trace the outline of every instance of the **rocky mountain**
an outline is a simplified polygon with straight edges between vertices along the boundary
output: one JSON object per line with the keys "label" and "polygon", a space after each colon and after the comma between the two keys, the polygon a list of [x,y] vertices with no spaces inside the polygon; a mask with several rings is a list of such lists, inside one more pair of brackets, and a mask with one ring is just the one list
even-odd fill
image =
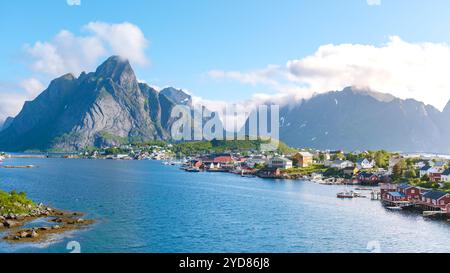
{"label": "rocky mountain", "polygon": [[7,117],[5,121],[1,124],[0,125],[0,131],[4,130],[9,127],[12,123],[14,119],[13,117]]}
{"label": "rocky mountain", "polygon": [[280,139],[290,145],[297,147],[311,147],[323,149],[343,149],[350,150],[383,149],[401,151],[450,152],[450,102],[442,113],[434,107],[412,99],[403,100],[390,95],[348,87],[342,91],[331,92],[314,96],[310,99],[301,101],[297,104],[285,106],[280,109]]}
{"label": "rocky mountain", "polygon": [[133,70],[128,61],[117,56],[113,56],[100,65],[95,72],[83,73],[77,78],[71,74],[67,74],[52,81],[47,89],[40,94],[36,99],[25,103],[22,110],[0,134],[0,150],[17,151],[30,150],[42,150],[51,148],[64,149],[75,149],[90,146],[98,146],[116,144],[132,140],[165,140],[170,138],[170,128],[173,121],[170,117],[171,110],[178,103],[191,105],[191,97],[182,91],[170,87],[159,92],[146,84],[138,82]]}

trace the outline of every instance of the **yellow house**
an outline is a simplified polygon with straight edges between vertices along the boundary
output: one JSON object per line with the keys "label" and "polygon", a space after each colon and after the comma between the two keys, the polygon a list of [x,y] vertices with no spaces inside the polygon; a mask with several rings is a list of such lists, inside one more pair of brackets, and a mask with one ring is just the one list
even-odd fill
{"label": "yellow house", "polygon": [[307,167],[312,165],[313,163],[313,156],[311,153],[307,152],[299,152],[293,156],[294,161],[297,167]]}

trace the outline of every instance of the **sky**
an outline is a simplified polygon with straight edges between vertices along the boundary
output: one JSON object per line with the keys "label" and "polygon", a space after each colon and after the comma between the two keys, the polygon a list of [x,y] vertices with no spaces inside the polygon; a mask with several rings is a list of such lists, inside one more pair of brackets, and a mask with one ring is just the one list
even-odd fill
{"label": "sky", "polygon": [[450,98],[450,27],[450,0],[423,1],[419,0],[209,0],[129,0],[125,1],[97,0],[16,0],[0,2],[0,31],[2,38],[0,45],[0,121],[19,112],[25,100],[31,100],[46,88],[52,79],[70,72],[77,75],[82,71],[92,71],[110,55],[122,55],[130,60],[139,80],[157,88],[172,86],[188,91],[197,102],[219,108],[228,103],[237,103],[243,107],[254,105],[268,99],[283,104],[324,92],[341,89],[351,85],[391,94],[403,98],[413,98],[434,106],[442,110]]}

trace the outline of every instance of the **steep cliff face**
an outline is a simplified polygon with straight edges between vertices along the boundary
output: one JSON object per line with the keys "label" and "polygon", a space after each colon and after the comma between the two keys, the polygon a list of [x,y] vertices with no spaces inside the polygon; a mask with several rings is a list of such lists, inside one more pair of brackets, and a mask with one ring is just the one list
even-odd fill
{"label": "steep cliff face", "polygon": [[18,150],[37,149],[42,150],[50,148],[67,149],[76,149],[88,146],[112,145],[127,141],[134,140],[138,141],[170,138],[170,114],[171,110],[180,98],[191,98],[180,90],[172,89],[160,93],[143,83],[138,83],[135,74],[128,61],[114,55],[106,61],[93,73],[82,73],[78,79],[69,73],[51,82],[48,88],[32,102],[26,102],[22,110],[9,126],[0,133],[0,148],[7,150]]}
{"label": "steep cliff face", "polygon": [[0,123],[0,131],[4,130],[9,127],[12,123],[14,119],[13,117],[7,117],[1,125]]}

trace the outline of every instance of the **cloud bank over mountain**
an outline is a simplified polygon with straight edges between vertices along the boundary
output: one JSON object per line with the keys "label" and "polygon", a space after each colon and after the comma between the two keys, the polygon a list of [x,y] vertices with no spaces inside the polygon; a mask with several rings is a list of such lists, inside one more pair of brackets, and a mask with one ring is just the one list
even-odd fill
{"label": "cloud bank over mountain", "polygon": [[265,68],[251,71],[225,71],[216,69],[207,73],[211,78],[232,80],[247,84],[266,86],[267,90],[276,92],[275,98],[285,97],[285,103],[295,99],[308,98],[317,93],[322,93],[334,90],[341,90],[347,86],[355,86],[391,94],[403,99],[412,98],[432,105],[442,110],[450,97],[450,81],[448,81],[448,71],[450,71],[450,47],[443,43],[413,43],[405,41],[397,36],[392,36],[387,43],[380,46],[357,44],[322,45],[313,54],[300,59],[289,60],[285,65],[270,65]]}

